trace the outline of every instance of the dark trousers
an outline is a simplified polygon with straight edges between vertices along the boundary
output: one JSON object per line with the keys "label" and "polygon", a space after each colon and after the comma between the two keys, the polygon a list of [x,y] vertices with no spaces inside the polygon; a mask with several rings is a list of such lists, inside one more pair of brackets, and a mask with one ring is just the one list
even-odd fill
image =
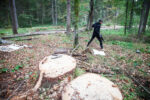
{"label": "dark trousers", "polygon": [[99,40],[101,49],[103,49],[103,37],[98,34],[93,34],[90,40],[87,45],[87,47],[88,47],[95,37]]}

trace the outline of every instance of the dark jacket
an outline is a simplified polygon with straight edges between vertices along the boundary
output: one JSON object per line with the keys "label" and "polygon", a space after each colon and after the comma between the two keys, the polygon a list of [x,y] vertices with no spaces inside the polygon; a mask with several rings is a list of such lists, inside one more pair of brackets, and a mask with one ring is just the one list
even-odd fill
{"label": "dark jacket", "polygon": [[100,33],[100,29],[101,25],[99,22],[97,22],[91,26],[94,28],[93,34],[99,34]]}

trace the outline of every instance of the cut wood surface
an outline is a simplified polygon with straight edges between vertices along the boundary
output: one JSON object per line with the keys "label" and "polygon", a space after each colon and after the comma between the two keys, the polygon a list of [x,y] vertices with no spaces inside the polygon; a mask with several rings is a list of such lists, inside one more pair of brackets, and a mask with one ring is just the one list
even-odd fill
{"label": "cut wood surface", "polygon": [[90,73],[86,73],[88,74],[84,74],[78,77],[72,81],[65,87],[63,92],[62,93],[62,100],[121,100],[123,99],[122,95],[117,86],[118,85],[116,85],[112,82],[104,77],[100,76],[101,75]]}
{"label": "cut wood surface", "polygon": [[58,77],[63,75],[68,72],[73,71],[71,70],[75,69],[76,65],[76,60],[72,57],[67,55],[61,54],[56,54],[54,55],[53,55],[46,57],[40,62],[39,66],[39,70],[42,72],[44,72],[44,77],[54,79],[54,78],[58,78]]}
{"label": "cut wood surface", "polygon": [[44,77],[49,80],[57,79],[58,78],[68,73],[73,71],[76,67],[76,60],[72,57],[67,55],[61,54],[55,54],[44,58],[40,63],[39,65],[40,75],[39,79],[33,90],[34,91],[35,91],[40,87],[42,80],[43,76]]}

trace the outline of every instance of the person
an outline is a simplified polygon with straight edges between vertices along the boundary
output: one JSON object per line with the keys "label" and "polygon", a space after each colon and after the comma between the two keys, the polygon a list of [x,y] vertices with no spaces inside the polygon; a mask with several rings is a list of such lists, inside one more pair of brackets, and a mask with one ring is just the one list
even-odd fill
{"label": "person", "polygon": [[101,24],[104,22],[101,20],[99,20],[99,21],[92,25],[92,26],[94,29],[93,34],[90,40],[87,45],[87,47],[88,47],[95,37],[99,40],[101,49],[103,49],[103,42],[104,40],[101,34],[100,33]]}

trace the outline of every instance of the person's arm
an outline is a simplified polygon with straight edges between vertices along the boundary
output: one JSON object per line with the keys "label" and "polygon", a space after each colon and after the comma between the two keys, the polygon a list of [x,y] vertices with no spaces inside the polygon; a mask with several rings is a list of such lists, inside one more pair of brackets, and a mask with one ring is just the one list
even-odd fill
{"label": "person's arm", "polygon": [[95,24],[93,24],[92,27],[95,27]]}

